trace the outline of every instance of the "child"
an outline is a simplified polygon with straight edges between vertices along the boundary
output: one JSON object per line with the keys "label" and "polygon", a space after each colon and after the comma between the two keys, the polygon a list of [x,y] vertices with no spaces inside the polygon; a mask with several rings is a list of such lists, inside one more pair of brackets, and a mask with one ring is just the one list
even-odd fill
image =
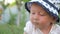
{"label": "child", "polygon": [[51,3],[47,0],[43,0],[37,1],[39,0],[35,1],[37,0],[29,2],[28,1],[25,5],[25,7],[30,14],[30,21],[27,22],[25,27],[24,30],[24,34],[60,34],[60,26],[56,24],[57,21],[59,17],[58,16],[58,8],[56,7]]}

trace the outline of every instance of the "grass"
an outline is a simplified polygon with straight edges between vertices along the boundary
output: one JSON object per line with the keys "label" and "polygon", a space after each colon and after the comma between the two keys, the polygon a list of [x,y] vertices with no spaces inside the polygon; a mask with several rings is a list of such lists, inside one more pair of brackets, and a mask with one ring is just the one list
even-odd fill
{"label": "grass", "polygon": [[0,34],[23,34],[24,23],[21,23],[21,26],[17,27],[16,25],[10,25],[6,24],[4,25],[0,25]]}

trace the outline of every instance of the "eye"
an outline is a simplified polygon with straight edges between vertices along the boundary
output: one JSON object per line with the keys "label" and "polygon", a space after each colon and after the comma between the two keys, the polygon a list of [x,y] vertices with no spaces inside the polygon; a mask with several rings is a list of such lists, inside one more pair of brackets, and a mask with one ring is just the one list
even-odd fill
{"label": "eye", "polygon": [[46,16],[44,14],[40,14],[40,16]]}
{"label": "eye", "polygon": [[47,15],[43,13],[39,13],[41,17],[42,16],[46,16]]}
{"label": "eye", "polygon": [[30,13],[34,15],[36,13],[32,12],[34,13]]}

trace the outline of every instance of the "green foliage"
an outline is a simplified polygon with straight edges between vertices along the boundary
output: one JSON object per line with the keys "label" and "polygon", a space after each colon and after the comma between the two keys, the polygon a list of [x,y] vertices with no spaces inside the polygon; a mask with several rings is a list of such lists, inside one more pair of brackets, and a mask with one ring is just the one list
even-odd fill
{"label": "green foliage", "polygon": [[2,4],[2,5],[5,11],[5,9],[10,5],[8,4],[6,5]]}
{"label": "green foliage", "polygon": [[15,25],[16,18],[17,14],[12,14],[10,10],[9,9],[10,17],[10,21],[9,19],[8,24],[13,25]]}
{"label": "green foliage", "polygon": [[22,0],[25,2],[31,1],[29,0]]}
{"label": "green foliage", "polygon": [[9,25],[5,24],[7,25],[0,25],[0,34],[20,34],[21,32],[19,31],[22,31],[21,28],[22,27],[18,27],[14,25]]}
{"label": "green foliage", "polygon": [[[23,6],[22,9],[21,14],[23,15],[20,22],[20,26],[18,27],[15,25],[16,19],[17,14],[12,14],[10,10],[9,9],[10,17],[10,21],[9,19],[8,24],[2,25],[0,25],[0,34],[23,34],[24,30],[23,31],[26,21],[25,22],[26,16],[25,11]],[[6,7],[9,6],[9,3],[8,5],[4,6],[6,5],[3,5],[4,9],[8,8]],[[30,0],[23,0],[24,2],[28,2]],[[15,3],[11,4],[14,5],[15,5]]]}
{"label": "green foliage", "polygon": [[9,19],[8,24],[13,25],[15,25],[16,17],[17,16],[12,14],[10,17],[10,21]]}
{"label": "green foliage", "polygon": [[16,2],[13,2],[13,3],[8,6],[12,6],[16,5]]}

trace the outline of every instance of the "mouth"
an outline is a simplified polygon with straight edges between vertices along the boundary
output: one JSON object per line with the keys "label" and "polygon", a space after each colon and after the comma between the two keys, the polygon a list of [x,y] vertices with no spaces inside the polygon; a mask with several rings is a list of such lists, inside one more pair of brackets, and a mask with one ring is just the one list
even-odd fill
{"label": "mouth", "polygon": [[35,25],[39,25],[39,22],[35,21],[34,22]]}

